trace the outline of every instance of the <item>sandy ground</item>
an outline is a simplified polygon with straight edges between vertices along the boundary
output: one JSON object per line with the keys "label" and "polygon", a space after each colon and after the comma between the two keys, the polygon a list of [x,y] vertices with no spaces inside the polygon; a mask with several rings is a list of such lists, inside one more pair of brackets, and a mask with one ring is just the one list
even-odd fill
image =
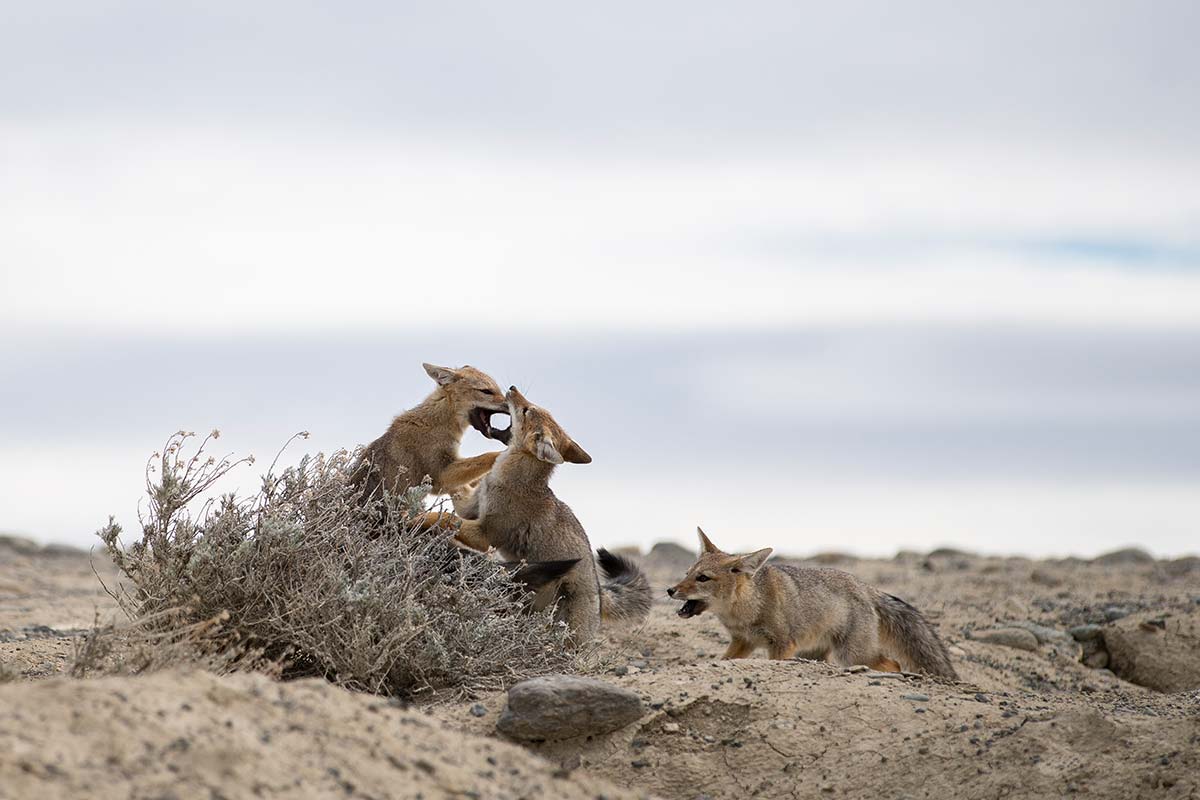
{"label": "sandy ground", "polygon": [[[1200,564],[1196,560],[1152,561],[1130,552],[1090,562],[987,558],[952,552],[863,561],[826,554],[817,562],[845,569],[925,610],[949,644],[961,682],[852,672],[815,662],[718,661],[728,639],[711,613],[683,621],[660,589],[680,577],[690,555],[663,547],[643,559],[661,598],[643,627],[609,633],[610,669],[600,677],[640,693],[647,711],[639,721],[611,734],[523,746],[505,741],[494,730],[505,694],[411,709],[311,680],[280,684],[254,675],[217,677],[199,672],[78,680],[59,675],[68,667],[75,633],[114,611],[85,555],[0,540],[0,671],[12,679],[0,687],[0,797],[193,797],[310,796],[415,797],[987,797],[1200,797]],[[1114,643],[1113,667],[1145,684],[1161,680],[1180,690],[1161,693],[1081,663],[1082,647],[1064,631],[1086,623],[1098,623]],[[1030,651],[979,641],[986,630],[1014,625],[1038,626],[1045,640]],[[116,576],[97,558],[96,569],[111,584]]]}

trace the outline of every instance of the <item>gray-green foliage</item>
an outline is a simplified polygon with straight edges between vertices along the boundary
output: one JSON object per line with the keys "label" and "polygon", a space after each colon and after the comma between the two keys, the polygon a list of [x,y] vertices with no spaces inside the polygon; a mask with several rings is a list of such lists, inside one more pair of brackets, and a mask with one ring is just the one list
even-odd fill
{"label": "gray-green foliage", "polygon": [[364,506],[349,481],[355,455],[344,451],[302,458],[297,466],[265,475],[257,495],[210,497],[218,479],[244,462],[212,458],[204,454],[217,432],[195,445],[188,433],[173,435],[147,467],[148,504],[141,517],[142,537],[125,549],[119,543],[120,527],[112,521],[98,532],[114,561],[132,584],[116,594],[137,627],[177,646],[171,631],[204,632],[185,639],[206,657],[222,654],[222,664],[283,663],[287,674],[320,674],[354,689],[405,696],[434,692],[468,693],[501,688],[526,677],[574,667],[564,628],[546,615],[523,612],[521,592],[501,566],[478,554],[461,552],[450,543],[451,530],[414,530],[408,521],[429,488],[419,486],[407,496],[384,496]]}

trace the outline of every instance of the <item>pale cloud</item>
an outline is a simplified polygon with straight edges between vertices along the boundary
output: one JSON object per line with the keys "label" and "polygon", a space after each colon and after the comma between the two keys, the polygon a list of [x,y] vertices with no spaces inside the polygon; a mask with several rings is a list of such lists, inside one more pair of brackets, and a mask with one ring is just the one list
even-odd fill
{"label": "pale cloud", "polygon": [[[1102,164],[1084,156],[1040,164],[981,153],[862,155],[837,150],[817,156],[732,157],[721,163],[507,156],[364,138],[275,142],[259,133],[225,138],[179,130],[71,130],[10,126],[0,207],[5,289],[0,311],[9,323],[156,327],[200,310],[220,316],[226,328],[245,330],[322,324],[353,326],[426,323],[452,311],[479,324],[663,329],[843,322],[997,321],[1062,324],[1188,326],[1200,323],[1200,270],[1120,270],[1101,257],[1064,259],[1051,250],[996,247],[996,241],[1033,241],[1055,235],[1130,237],[1186,252],[1195,245],[1193,220],[1200,215],[1200,186],[1189,163],[1164,164],[1151,157]],[[762,241],[841,241],[839,248],[801,247],[763,253]]]}

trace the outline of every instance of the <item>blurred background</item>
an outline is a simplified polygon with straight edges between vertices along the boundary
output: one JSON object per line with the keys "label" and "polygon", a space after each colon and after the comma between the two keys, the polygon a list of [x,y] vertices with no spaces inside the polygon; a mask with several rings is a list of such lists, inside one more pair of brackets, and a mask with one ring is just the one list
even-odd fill
{"label": "blurred background", "polygon": [[[519,3],[63,2],[0,4],[0,531],[87,547],[110,512],[134,531],[145,460],[173,430],[221,428],[223,449],[257,454],[260,470],[294,431],[313,432],[284,457],[366,443],[433,387],[419,362],[477,366],[549,409],[595,460],[560,468],[553,483],[599,544],[692,542],[697,523],[728,549],[873,553],[946,545],[987,552],[1084,556],[1132,543],[1166,556],[1197,550],[1200,501],[1200,5],[1194,2],[900,3]],[[243,470],[225,488],[255,489],[256,470]],[[496,447],[468,431],[466,452]]]}

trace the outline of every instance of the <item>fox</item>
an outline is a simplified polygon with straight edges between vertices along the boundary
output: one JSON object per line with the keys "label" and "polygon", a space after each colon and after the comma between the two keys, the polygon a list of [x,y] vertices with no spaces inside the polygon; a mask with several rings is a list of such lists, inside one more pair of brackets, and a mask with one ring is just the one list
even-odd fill
{"label": "fox", "polygon": [[433,494],[452,494],[459,492],[484,476],[501,453],[496,451],[469,458],[459,458],[459,445],[468,427],[473,427],[487,438],[507,443],[508,430],[491,427],[492,414],[507,412],[507,404],[499,386],[489,375],[468,365],[457,369],[424,363],[423,368],[436,385],[433,391],[418,405],[396,416],[386,432],[366,447],[351,472],[350,483],[360,490],[365,501],[374,498],[382,488],[393,494],[402,493],[421,483],[426,475],[430,476]]}
{"label": "fox", "polygon": [[700,555],[683,580],[666,590],[671,598],[685,602],[676,613],[686,620],[711,608],[732,637],[723,659],[741,659],[764,647],[771,659],[791,659],[799,654],[841,666],[865,665],[880,671],[898,672],[905,670],[958,680],[946,648],[922,613],[901,599],[878,590],[846,572],[828,568],[806,568],[766,563],[773,550],[769,547],[746,554],[731,554],[719,550],[699,527]]}
{"label": "fox", "polygon": [[462,546],[483,552],[496,548],[503,560],[528,563],[578,560],[556,584],[544,586],[533,603],[536,611],[556,603],[555,617],[567,624],[576,645],[594,639],[602,620],[640,621],[650,610],[651,590],[646,576],[631,559],[600,549],[593,560],[588,535],[570,507],[555,495],[548,483],[556,467],[564,463],[587,464],[593,459],[546,410],[529,402],[514,385],[504,395],[510,422],[510,439],[476,489],[455,506],[456,516],[441,512],[428,512],[427,524],[457,524],[456,541]]}

